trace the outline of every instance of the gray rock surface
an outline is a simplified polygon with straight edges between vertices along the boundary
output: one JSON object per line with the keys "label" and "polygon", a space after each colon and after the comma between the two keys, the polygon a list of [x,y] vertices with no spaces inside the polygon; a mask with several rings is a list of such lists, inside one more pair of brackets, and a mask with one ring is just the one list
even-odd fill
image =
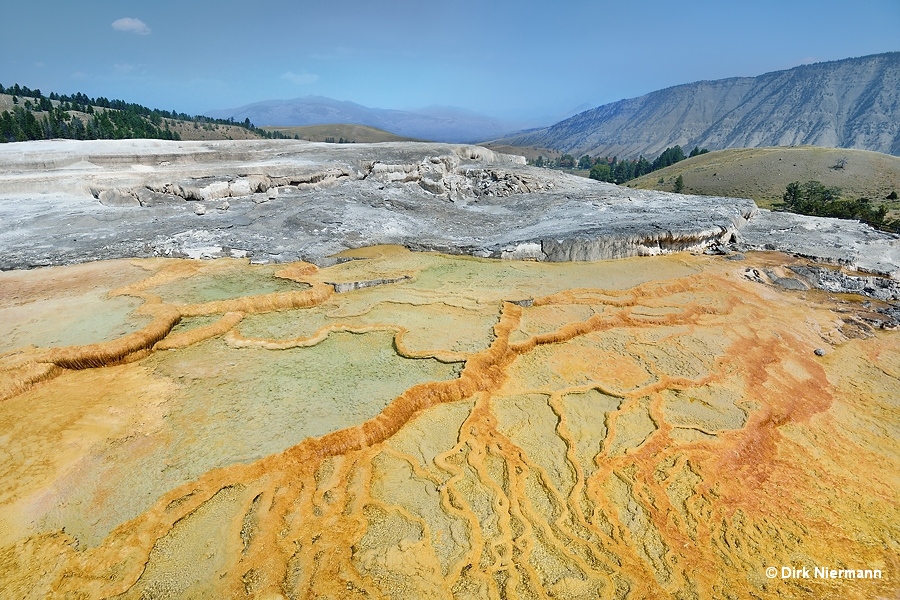
{"label": "gray rock surface", "polygon": [[740,231],[741,248],[751,250],[776,250],[819,261],[848,267],[877,275],[900,279],[900,236],[878,231],[858,221],[816,217],[760,209],[756,217],[748,222]]}
{"label": "gray rock surface", "polygon": [[[334,261],[328,257],[344,249],[377,244],[401,244],[413,248],[511,259],[584,260],[698,249],[730,239],[756,208],[752,201],[732,198],[705,198],[627,189],[524,165],[523,158],[497,154],[482,147],[419,143],[333,145],[295,141],[175,142],[127,140],[86,142],[60,141],[11,144],[0,146],[0,268],[6,269],[130,256],[248,256],[260,262],[306,259],[323,265]],[[100,201],[100,196],[122,199],[116,207]],[[210,210],[227,199],[229,210]]]}
{"label": "gray rock surface", "polygon": [[137,197],[129,191],[113,189],[105,190],[98,193],[97,197],[102,205],[114,207],[125,207],[140,206],[141,204]]}
{"label": "gray rock surface", "polygon": [[126,257],[248,257],[255,262],[285,262],[303,259],[322,265],[335,263],[333,255],[345,249],[380,244],[399,244],[412,248],[487,257],[558,261],[603,259],[673,252],[774,249],[900,278],[900,243],[897,236],[876,232],[860,223],[761,211],[747,199],[692,196],[625,188],[524,165],[524,159],[473,146],[422,143],[328,144],[293,141],[174,142],[135,140],[78,142],[61,140],[0,145],[0,270]]}
{"label": "gray rock surface", "polygon": [[812,266],[791,266],[789,269],[805,280],[813,287],[833,293],[848,293],[861,295],[885,302],[895,302],[900,301],[900,281],[873,276],[856,276],[847,274],[835,269]]}

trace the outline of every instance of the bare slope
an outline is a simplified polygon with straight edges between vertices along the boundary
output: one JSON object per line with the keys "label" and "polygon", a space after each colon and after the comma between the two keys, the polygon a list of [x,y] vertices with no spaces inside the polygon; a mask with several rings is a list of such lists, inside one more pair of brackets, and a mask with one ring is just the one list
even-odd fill
{"label": "bare slope", "polygon": [[607,154],[621,157],[656,156],[666,148],[678,144],[689,148],[697,145],[711,149],[789,145],[810,145],[864,149],[900,155],[900,53],[895,52],[801,66],[758,76],[696,82],[677,86],[594,108],[546,128],[526,132],[497,141],[501,144],[549,147],[574,154]]}
{"label": "bare slope", "polygon": [[[635,188],[672,191],[677,177],[682,175],[686,193],[718,196],[747,197],[766,207],[780,201],[787,185],[794,181],[817,180],[828,186],[839,186],[847,198],[865,197],[882,202],[891,191],[900,192],[900,158],[875,152],[842,149],[807,147],[775,147],[723,150],[697,156],[631,181],[628,185]],[[847,159],[843,168],[834,168],[841,159]],[[900,203],[888,203],[889,207],[900,209]]]}

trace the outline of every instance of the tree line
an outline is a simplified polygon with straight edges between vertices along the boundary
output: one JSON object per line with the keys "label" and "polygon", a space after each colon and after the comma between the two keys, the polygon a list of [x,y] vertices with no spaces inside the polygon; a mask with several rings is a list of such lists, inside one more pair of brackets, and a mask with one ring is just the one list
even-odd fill
{"label": "tree line", "polygon": [[[138,138],[180,140],[180,135],[171,129],[169,121],[193,122],[196,127],[214,124],[241,127],[262,137],[273,139],[282,139],[290,137],[278,131],[267,131],[256,127],[247,119],[241,123],[232,119],[219,119],[198,115],[192,117],[182,112],[153,109],[134,103],[102,97],[92,98],[80,92],[69,95],[52,93],[45,95],[38,89],[33,89],[17,84],[7,88],[0,84],[0,94],[8,94],[12,96],[14,106],[12,111],[5,110],[0,115],[0,143],[5,142],[60,138],[69,139],[117,139]],[[85,120],[71,112],[87,114]]]}
{"label": "tree line", "polygon": [[27,87],[16,84],[10,87],[0,86],[0,92],[11,95],[15,98],[19,96],[34,98],[40,102],[41,110],[45,110],[54,101],[58,101],[63,110],[93,113],[93,107],[124,111],[135,113],[157,121],[165,118],[173,120],[236,126],[251,129],[255,129],[248,119],[243,122],[236,121],[232,118],[228,119],[213,118],[201,115],[191,116],[183,112],[154,109],[135,103],[130,103],[117,99],[111,100],[101,96],[94,99],[80,92],[71,95],[52,93],[45,97],[39,89],[32,90]]}
{"label": "tree line", "polygon": [[167,121],[161,126],[152,122],[140,114],[130,110],[81,111],[89,115],[86,120],[72,114],[59,106],[51,106],[38,117],[34,111],[39,108],[26,101],[26,106],[14,106],[13,111],[3,111],[0,115],[0,142],[22,141],[59,138],[84,140],[95,139],[117,139],[140,138],[177,140],[181,139],[178,133],[170,129]]}
{"label": "tree line", "polygon": [[637,159],[620,159],[616,156],[595,156],[583,155],[577,160],[570,154],[565,154],[553,160],[546,159],[541,155],[535,161],[535,166],[552,168],[589,170],[589,177],[596,180],[620,184],[674,164],[686,158],[708,153],[708,149],[702,149],[695,147],[686,157],[680,145],[665,149],[652,163],[642,155]]}
{"label": "tree line", "polygon": [[36,116],[34,110],[27,107],[15,106],[12,112],[4,111],[0,116],[0,142],[22,141],[59,138],[84,140],[99,139],[127,139],[136,138],[180,140],[180,135],[169,128],[169,123],[155,124],[141,115],[131,111],[108,110],[88,113],[89,117],[85,120],[57,106],[52,106],[42,115]]}

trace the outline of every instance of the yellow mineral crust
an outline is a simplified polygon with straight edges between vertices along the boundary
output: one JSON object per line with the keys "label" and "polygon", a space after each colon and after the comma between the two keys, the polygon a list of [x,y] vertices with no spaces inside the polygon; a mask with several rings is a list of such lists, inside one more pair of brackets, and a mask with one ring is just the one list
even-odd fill
{"label": "yellow mineral crust", "polygon": [[[351,260],[321,271],[305,262],[274,269],[232,261],[124,261],[1,275],[0,322],[6,340],[0,366],[0,596],[4,598],[689,598],[890,598],[900,593],[900,335],[872,329],[854,317],[855,305],[819,292],[786,291],[743,278],[746,268],[776,268],[795,259],[780,255],[749,256],[744,262],[685,255],[573,264],[502,262],[416,253],[385,246],[346,253]],[[90,329],[51,319],[54,311],[74,315],[65,298],[94,304]],[[879,578],[816,577],[816,568],[843,573],[880,574]],[[396,281],[337,294],[331,284]]]}

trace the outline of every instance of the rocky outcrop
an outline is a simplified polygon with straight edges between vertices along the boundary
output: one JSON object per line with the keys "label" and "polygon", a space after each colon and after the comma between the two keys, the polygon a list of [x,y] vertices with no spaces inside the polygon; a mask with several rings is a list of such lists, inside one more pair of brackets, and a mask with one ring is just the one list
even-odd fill
{"label": "rocky outcrop", "polygon": [[844,324],[853,331],[852,337],[871,335],[871,329],[897,329],[900,325],[900,282],[888,278],[847,273],[836,267],[826,267],[814,264],[794,264],[779,267],[759,269],[751,267],[746,268],[743,273],[744,278],[761,284],[775,286],[784,290],[799,292],[818,290],[830,293],[868,298],[874,301],[840,300],[832,296],[831,300],[840,302],[843,306],[838,312]]}
{"label": "rocky outcrop", "polygon": [[[455,155],[446,156],[432,157],[417,163],[397,164],[373,163],[366,176],[382,183],[416,183],[425,191],[438,196],[445,196],[453,201],[482,196],[509,196],[513,194],[543,191],[547,184],[538,177],[510,172],[501,168],[484,168],[460,167],[460,161]],[[477,155],[472,160],[482,160]]]}
{"label": "rocky outcrop", "polygon": [[[545,187],[539,179],[510,173],[498,168],[482,168],[460,167],[463,160],[469,164],[473,161],[487,165],[525,165],[524,157],[502,155],[481,147],[461,146],[452,148],[452,152],[408,162],[383,162],[378,160],[362,163],[359,167],[345,166],[297,173],[275,174],[282,169],[271,172],[237,175],[193,176],[170,182],[149,182],[131,189],[117,187],[108,189],[95,185],[90,188],[91,194],[107,206],[123,207],[152,206],[168,203],[178,199],[189,201],[207,201],[225,198],[245,197],[257,193],[265,194],[268,200],[277,198],[279,187],[293,187],[300,191],[307,191],[333,186],[347,179],[369,179],[382,183],[417,183],[425,191],[457,200],[467,196],[509,196],[510,194],[541,191]],[[120,161],[106,161],[116,165]],[[172,161],[159,161],[169,165]]]}
{"label": "rocky outcrop", "polygon": [[203,201],[224,198],[245,197],[255,193],[266,193],[270,200],[277,196],[277,188],[281,186],[293,186],[303,191],[332,185],[345,178],[362,176],[350,169],[332,169],[307,175],[287,176],[273,176],[262,174],[242,176],[206,177],[185,179],[178,182],[152,185],[149,190],[187,200]]}
{"label": "rocky outcrop", "polygon": [[141,204],[137,197],[129,191],[114,188],[107,190],[99,191],[96,196],[102,205],[114,207],[119,207],[140,206]]}
{"label": "rocky outcrop", "polygon": [[619,237],[599,235],[592,237],[575,236],[562,239],[546,239],[541,241],[541,250],[547,261],[558,262],[602,260],[641,256],[653,256],[685,251],[701,252],[714,245],[730,241],[735,231],[734,227],[718,227],[711,230],[678,232],[668,231]]}

